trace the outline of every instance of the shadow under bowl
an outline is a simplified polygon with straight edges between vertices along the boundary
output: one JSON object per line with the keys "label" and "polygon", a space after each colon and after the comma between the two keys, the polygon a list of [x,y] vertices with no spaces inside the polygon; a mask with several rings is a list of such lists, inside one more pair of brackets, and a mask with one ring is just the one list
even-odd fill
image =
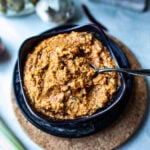
{"label": "shadow under bowl", "polygon": [[30,106],[29,102],[24,90],[23,79],[23,73],[26,57],[34,47],[41,41],[45,39],[61,33],[70,33],[71,31],[84,32],[92,33],[97,39],[101,41],[106,48],[107,48],[116,64],[117,67],[126,68],[130,68],[126,57],[122,51],[118,46],[118,45],[108,38],[109,42],[111,45],[111,49],[102,33],[101,29],[98,28],[94,25],[85,25],[81,26],[73,25],[67,25],[65,26],[60,26],[49,30],[37,36],[27,39],[22,45],[19,52],[19,57],[17,62],[15,66],[13,77],[13,86],[15,98],[18,105],[20,109],[28,121],[41,130],[54,135],[64,137],[80,137],[89,135],[98,131],[106,127],[116,120],[117,118],[123,110],[126,105],[127,99],[126,101],[126,96],[130,94],[131,89],[132,85],[132,80],[131,76],[126,74],[120,73],[121,81],[121,85],[118,90],[114,95],[112,100],[104,108],[99,110],[95,113],[91,115],[82,117],[81,118],[64,120],[65,119],[56,119],[43,115],[39,113]]}

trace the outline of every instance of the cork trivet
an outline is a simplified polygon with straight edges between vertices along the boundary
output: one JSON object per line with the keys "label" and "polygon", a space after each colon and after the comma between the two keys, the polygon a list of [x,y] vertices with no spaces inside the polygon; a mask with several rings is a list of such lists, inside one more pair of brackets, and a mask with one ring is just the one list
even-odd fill
{"label": "cork trivet", "polygon": [[[147,100],[147,84],[145,78],[141,77],[134,77],[132,93],[129,98],[128,103],[124,111],[119,118],[119,119],[112,124],[108,127],[103,130],[98,132],[98,133],[85,137],[79,138],[63,138],[50,135],[40,130],[35,127],[29,122],[26,120],[18,108],[17,104],[16,103],[12,97],[13,107],[15,112],[18,120],[22,127],[32,140],[34,141],[41,146],[46,150],[61,150],[59,149],[66,150],[85,150],[83,149],[90,150],[108,150],[116,148],[129,139],[138,128],[143,119],[146,110]],[[126,46],[115,38],[111,38],[119,45],[127,57],[131,66],[131,68],[139,68],[141,67],[134,55],[131,52]]]}

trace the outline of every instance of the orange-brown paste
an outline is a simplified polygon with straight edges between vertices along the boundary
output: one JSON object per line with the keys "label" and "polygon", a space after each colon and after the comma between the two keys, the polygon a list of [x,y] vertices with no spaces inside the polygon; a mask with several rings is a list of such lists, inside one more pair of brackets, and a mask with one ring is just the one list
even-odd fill
{"label": "orange-brown paste", "polygon": [[60,119],[71,119],[93,114],[99,109],[105,106],[111,100],[114,93],[116,92],[119,85],[119,74],[115,72],[103,73],[97,75],[95,71],[89,64],[90,63],[94,64],[96,67],[101,68],[107,67],[110,68],[114,68],[115,64],[110,55],[107,49],[103,46],[101,42],[95,38],[92,34],[84,32],[76,32],[72,31],[71,33],[60,34],[46,39],[40,42],[32,51],[27,57],[25,64],[24,73],[24,88],[30,104],[34,108],[39,112],[47,116]]}

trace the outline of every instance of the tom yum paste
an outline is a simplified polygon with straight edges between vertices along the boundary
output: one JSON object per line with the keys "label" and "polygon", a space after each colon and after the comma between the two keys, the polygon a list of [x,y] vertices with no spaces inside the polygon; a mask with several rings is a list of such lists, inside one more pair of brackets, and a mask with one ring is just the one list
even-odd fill
{"label": "tom yum paste", "polygon": [[69,33],[61,34],[48,38],[40,42],[27,57],[25,64],[24,73],[24,87],[29,100],[30,105],[34,108],[39,112],[43,114],[54,118],[65,119],[71,119],[76,118],[87,115],[91,115],[99,109],[105,106],[112,98],[113,94],[117,91],[119,84],[119,74],[115,72],[107,73],[102,73],[97,75],[94,69],[90,67],[89,62],[93,64],[99,68],[109,67],[110,68],[114,68],[115,64],[106,48],[102,44],[102,43],[95,38],[92,34],[84,32],[74,32]]}

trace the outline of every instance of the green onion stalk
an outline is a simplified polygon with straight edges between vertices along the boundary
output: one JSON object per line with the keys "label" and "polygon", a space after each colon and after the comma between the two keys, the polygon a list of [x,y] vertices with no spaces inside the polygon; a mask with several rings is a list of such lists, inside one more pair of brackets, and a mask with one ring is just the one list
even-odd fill
{"label": "green onion stalk", "polygon": [[4,121],[3,121],[1,117],[0,118],[0,134],[2,134],[12,146],[13,146],[14,150],[25,150],[25,148],[22,144],[13,133],[7,126]]}

